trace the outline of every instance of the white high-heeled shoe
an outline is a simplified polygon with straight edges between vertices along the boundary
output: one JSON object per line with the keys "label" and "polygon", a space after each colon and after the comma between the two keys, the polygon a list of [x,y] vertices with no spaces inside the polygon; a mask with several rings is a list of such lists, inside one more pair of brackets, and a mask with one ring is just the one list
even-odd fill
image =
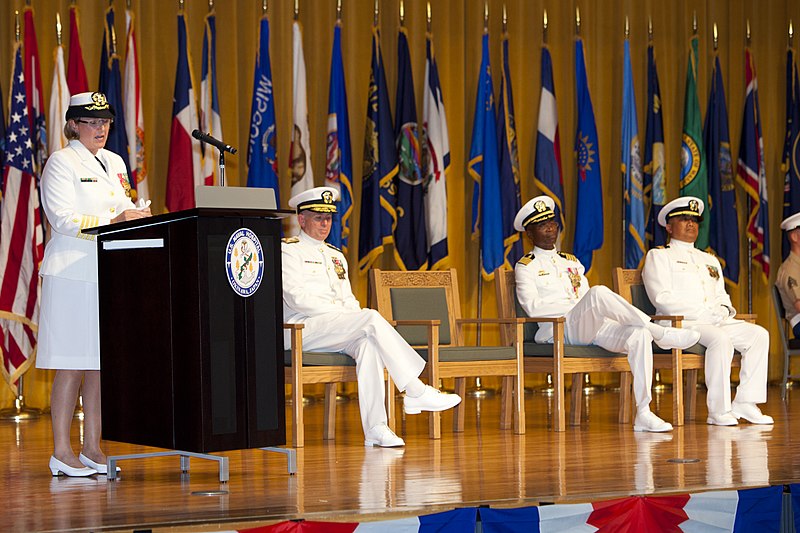
{"label": "white high-heeled shoe", "polygon": [[78,468],[72,467],[52,456],[51,457],[49,463],[49,467],[53,476],[57,476],[63,474],[70,477],[85,477],[97,474],[97,470],[89,467]]}
{"label": "white high-heeled shoe", "polygon": [[[81,453],[79,456],[79,460],[87,467],[96,470],[98,474],[103,475],[107,475],[107,465],[104,463],[97,463]],[[116,467],[116,472],[118,473],[122,470],[118,467]]]}

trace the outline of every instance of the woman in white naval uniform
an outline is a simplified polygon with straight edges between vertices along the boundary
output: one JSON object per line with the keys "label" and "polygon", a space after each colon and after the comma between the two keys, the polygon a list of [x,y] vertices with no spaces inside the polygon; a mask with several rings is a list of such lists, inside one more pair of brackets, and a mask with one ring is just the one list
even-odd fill
{"label": "woman in white naval uniform", "polygon": [[[695,344],[700,336],[695,332],[653,324],[647,315],[604,286],[589,287],[582,263],[572,254],[559,253],[555,245],[559,231],[555,216],[553,199],[547,196],[539,196],[526,203],[515,217],[515,230],[525,231],[534,245],[533,251],[522,257],[515,267],[515,275],[517,299],[529,317],[565,317],[565,341],[579,346],[593,344],[614,352],[627,354],[633,377],[633,388],[637,409],[633,431],[663,432],[673,430],[672,425],[662,420],[650,410],[653,365],[652,344],[654,340],[663,349],[686,348]],[[541,324],[534,339],[539,343],[553,343],[552,324]]]}
{"label": "woman in white naval uniform", "polygon": [[[658,314],[684,316],[683,327],[700,332],[700,344],[706,347],[704,371],[707,388],[708,425],[737,425],[737,419],[743,418],[755,424],[773,424],[772,417],[762,414],[756,404],[766,402],[766,393],[769,335],[765,328],[733,318],[736,312],[726,291],[720,261],[714,256],[694,247],[705,204],[699,198],[688,196],[672,200],[659,211],[658,220],[670,236],[669,244],[663,248],[651,249],[647,254],[642,275],[645,288]],[[734,349],[743,354],[736,397],[731,403],[730,374]]]}
{"label": "woman in white naval uniform", "polygon": [[[459,395],[442,393],[417,379],[425,365],[424,360],[376,310],[362,308],[350,289],[346,257],[338,249],[324,242],[331,230],[332,214],[336,212],[337,189],[329,187],[317,187],[296,195],[289,200],[289,206],[296,209],[301,230],[298,236],[282,239],[283,310],[285,323],[304,323],[302,333],[304,350],[342,352],[356,360],[359,403],[366,446],[394,447],[404,445],[404,441],[388,428],[384,399],[384,367],[400,391],[405,391],[404,409],[407,414],[416,414],[422,411],[442,411],[453,407],[461,401]],[[288,347],[288,334],[285,341]]]}
{"label": "woman in white naval uniform", "polygon": [[[81,93],[71,97],[64,130],[70,145],[50,155],[42,175],[42,202],[51,230],[40,271],[43,281],[36,368],[56,369],[51,396],[51,412],[54,442],[54,452],[49,465],[53,475],[84,476],[106,472],[106,458],[100,447],[101,434],[99,329],[96,243],[93,236],[82,234],[81,229],[149,216],[149,208],[137,209],[131,201],[126,167],[119,155],[103,149],[115,113],[102,93]],[[79,389],[82,390],[84,413],[84,441],[81,455],[75,456],[70,439],[70,429]]]}

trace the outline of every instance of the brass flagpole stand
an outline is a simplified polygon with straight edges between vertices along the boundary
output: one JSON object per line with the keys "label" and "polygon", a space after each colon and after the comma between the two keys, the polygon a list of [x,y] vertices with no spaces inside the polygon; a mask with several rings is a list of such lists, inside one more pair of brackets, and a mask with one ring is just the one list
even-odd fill
{"label": "brass flagpole stand", "polygon": [[29,407],[25,405],[23,390],[23,377],[21,376],[18,380],[17,395],[14,402],[14,407],[4,409],[0,411],[0,420],[13,420],[17,422],[21,421],[38,419],[42,412],[38,409]]}

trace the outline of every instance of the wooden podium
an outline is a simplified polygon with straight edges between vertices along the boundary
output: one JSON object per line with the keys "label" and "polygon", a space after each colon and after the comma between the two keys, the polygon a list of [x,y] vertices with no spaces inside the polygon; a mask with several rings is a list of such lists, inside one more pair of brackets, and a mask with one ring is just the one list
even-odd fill
{"label": "wooden podium", "polygon": [[98,241],[99,290],[103,439],[199,453],[285,444],[285,406],[282,319],[280,220],[278,211],[243,209],[199,208],[91,229]]}

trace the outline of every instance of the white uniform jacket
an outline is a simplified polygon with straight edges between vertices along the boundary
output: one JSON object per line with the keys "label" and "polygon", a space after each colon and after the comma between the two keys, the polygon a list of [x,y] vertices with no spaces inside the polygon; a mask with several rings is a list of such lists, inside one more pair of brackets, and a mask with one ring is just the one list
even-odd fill
{"label": "white uniform jacket", "polygon": [[720,324],[720,317],[715,317],[714,312],[719,313],[721,307],[727,308],[728,317],[721,317],[723,322],[738,322],[731,319],[736,313],[725,287],[721,264],[715,256],[695,248],[693,244],[680,241],[672,240],[667,247],[652,249],[647,253],[642,275],[646,291],[658,314],[685,316],[685,325],[698,324]]}
{"label": "white uniform jacket", "polygon": [[[532,251],[521,258],[515,267],[516,291],[518,300],[529,317],[556,317],[563,316],[574,307],[581,298],[588,292],[590,285],[584,274],[586,269],[574,255],[535,247]],[[553,340],[552,324],[540,324],[535,337],[536,342],[549,343]]]}
{"label": "white uniform jacket", "polygon": [[281,246],[282,254],[284,321],[288,323],[302,323],[309,317],[332,312],[351,311],[358,311],[362,308],[354,296],[349,282],[347,261],[341,251],[329,244],[313,239],[301,230],[298,236],[284,239]]}
{"label": "white uniform jacket", "polygon": [[[123,160],[115,153],[101,148],[97,153],[97,158],[78,140],[71,140],[67,147],[51,154],[47,161],[41,179],[42,201],[47,219],[52,229],[51,237],[46,247],[40,272],[41,276],[56,276],[80,281],[97,282],[97,250],[94,236],[82,234],[82,229],[108,224],[111,220],[127,209],[135,208],[122,185],[122,180],[129,180]],[[97,159],[106,167],[106,172]]]}

